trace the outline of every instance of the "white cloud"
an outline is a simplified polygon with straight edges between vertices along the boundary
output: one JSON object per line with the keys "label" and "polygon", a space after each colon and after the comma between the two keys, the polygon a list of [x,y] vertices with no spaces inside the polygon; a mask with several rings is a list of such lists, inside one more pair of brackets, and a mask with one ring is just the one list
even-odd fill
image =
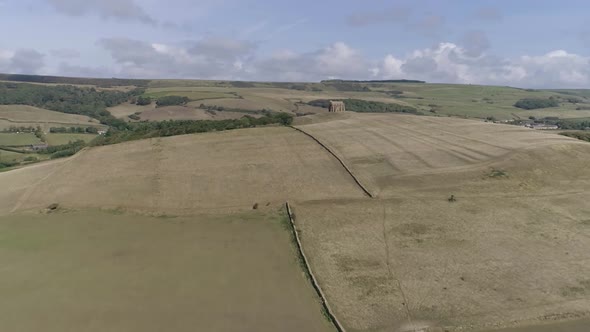
{"label": "white cloud", "polygon": [[221,79],[240,78],[246,71],[246,64],[250,61],[250,57],[256,45],[249,42],[223,38],[209,38],[198,41],[191,41],[180,44],[153,43],[125,38],[101,39],[98,44],[109,52],[118,67],[119,76],[124,76],[150,78],[198,78]]}
{"label": "white cloud", "polygon": [[[489,54],[485,43],[478,45],[480,35],[476,34],[476,45],[462,45],[446,42],[427,48],[415,50],[403,56],[388,54],[379,60],[368,59],[358,50],[343,42],[337,42],[317,50],[303,53],[287,49],[277,51],[269,56],[261,57],[256,55],[257,45],[246,41],[224,38],[211,38],[179,44],[152,43],[128,39],[103,39],[98,43],[110,53],[115,63],[113,75],[125,77],[227,79],[280,81],[317,81],[331,78],[354,79],[418,79],[430,82],[449,83],[507,85],[523,87],[587,87],[590,83],[590,57],[569,53],[564,50],[555,50],[542,55],[527,55],[514,58],[500,58]],[[72,71],[93,72],[88,68],[68,68]],[[0,64],[4,61],[0,52]]]}
{"label": "white cloud", "polygon": [[381,78],[403,78],[420,79],[432,82],[441,82],[475,84],[486,84],[509,85],[525,87],[587,87],[590,83],[590,58],[574,54],[561,50],[554,51],[538,56],[524,56],[514,59],[501,59],[484,53],[478,56],[474,56],[465,48],[452,43],[441,43],[435,47],[415,51],[402,59],[388,54],[380,64],[378,72]]}
{"label": "white cloud", "polygon": [[70,16],[82,16],[90,14],[95,14],[105,19],[134,20],[147,24],[157,24],[156,20],[146,13],[144,9],[133,0],[47,0],[57,11]]}
{"label": "white cloud", "polygon": [[42,68],[43,69],[45,65],[45,60],[44,62],[45,55],[33,49],[20,49],[15,51],[5,50],[0,50],[0,72],[18,74],[38,74]]}

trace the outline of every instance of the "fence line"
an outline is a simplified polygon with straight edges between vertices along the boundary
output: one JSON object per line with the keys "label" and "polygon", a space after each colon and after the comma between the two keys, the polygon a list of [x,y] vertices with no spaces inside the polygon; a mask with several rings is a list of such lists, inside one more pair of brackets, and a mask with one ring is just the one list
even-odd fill
{"label": "fence line", "polygon": [[297,231],[292,212],[290,206],[287,201],[285,204],[292,231],[294,236],[297,247],[300,257],[303,261],[305,268],[306,272],[310,278],[313,286],[316,292],[320,298],[324,309],[331,321],[339,332],[346,332],[343,326],[334,314],[328,302],[326,297],[318,283],[316,278],[312,271],[307,258],[303,250],[302,244]]}
{"label": "fence line", "polygon": [[366,195],[371,198],[374,198],[373,194],[367,189],[353,173],[340,157],[339,157],[328,147],[315,137],[307,132],[301,129],[292,126],[290,127],[304,134],[312,139],[330,153],[333,157],[337,159],[338,161],[352,178],[364,193]]}

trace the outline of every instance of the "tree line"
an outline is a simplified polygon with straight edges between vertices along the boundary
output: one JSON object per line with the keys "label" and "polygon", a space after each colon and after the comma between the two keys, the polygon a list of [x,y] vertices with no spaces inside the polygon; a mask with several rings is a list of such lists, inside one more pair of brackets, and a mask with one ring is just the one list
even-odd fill
{"label": "tree line", "polygon": [[0,80],[7,81],[39,83],[61,84],[84,85],[95,85],[101,87],[124,86],[130,86],[147,87],[150,81],[149,80],[129,79],[107,78],[83,78],[65,77],[51,76],[33,75],[11,74],[0,74]]}
{"label": "tree line", "polygon": [[51,133],[76,133],[97,134],[99,130],[95,127],[51,127],[49,131]]}
{"label": "tree line", "polygon": [[292,124],[293,118],[290,114],[284,113],[269,113],[259,118],[255,118],[247,115],[239,119],[217,120],[172,120],[156,122],[144,122],[130,123],[128,129],[124,130],[111,129],[104,135],[98,137],[90,143],[92,146],[114,144],[129,141],[157,137],[164,137],[187,134],[229,130],[244,128],[249,128],[276,124],[279,125],[287,126]]}
{"label": "tree line", "polygon": [[[403,113],[420,114],[414,107],[403,105],[391,103],[386,103],[373,101],[369,101],[357,99],[345,99],[341,101],[343,101],[345,105],[347,111],[359,112],[364,113],[383,113],[396,112]],[[330,100],[324,99],[316,99],[318,100],[313,100],[307,103],[308,105],[325,108],[329,108],[330,104]]]}
{"label": "tree line", "polygon": [[559,101],[553,98],[546,99],[538,98],[525,98],[517,101],[514,105],[515,107],[528,110],[553,107],[559,107]]}
{"label": "tree line", "polygon": [[64,113],[85,115],[97,119],[103,124],[113,127],[122,129],[127,126],[126,122],[116,118],[109,113],[106,108],[118,105],[127,101],[132,97],[142,94],[144,89],[135,89],[129,92],[116,91],[110,90],[98,90],[94,88],[82,88],[74,86],[65,85],[53,86],[28,84],[24,83],[0,83],[0,104],[6,105],[17,104],[34,106]]}

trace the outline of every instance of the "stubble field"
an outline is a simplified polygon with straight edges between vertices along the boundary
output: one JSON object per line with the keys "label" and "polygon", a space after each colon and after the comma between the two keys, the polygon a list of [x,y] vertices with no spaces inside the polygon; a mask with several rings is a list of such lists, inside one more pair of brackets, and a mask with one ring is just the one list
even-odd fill
{"label": "stubble field", "polygon": [[[305,252],[331,306],[348,331],[410,331],[429,327],[433,331],[478,330],[532,324],[554,319],[586,318],[590,313],[590,254],[590,211],[588,207],[590,182],[590,145],[573,139],[511,126],[449,118],[344,113],[318,115],[298,120],[297,128],[311,134],[341,159],[376,198],[368,198],[338,161],[312,138],[291,128],[272,127],[144,140],[85,150],[71,158],[0,173],[0,214],[9,235],[24,231],[11,220],[39,212],[52,203],[59,203],[64,210],[102,209],[106,220],[119,220],[110,214],[121,213],[126,218],[138,214],[150,222],[187,221],[175,226],[196,237],[211,226],[193,226],[193,220],[215,220],[216,225],[239,219],[258,202],[255,221],[235,222],[204,241],[213,257],[226,249],[216,247],[228,239],[245,238],[242,255],[252,254],[253,265],[265,271],[275,262],[251,247],[287,230],[273,234],[268,225],[254,229],[244,225],[259,224],[288,200],[293,205]],[[245,302],[247,313],[220,330],[239,330],[239,322],[256,322],[267,302]],[[153,247],[170,248],[175,253],[177,235],[170,235]],[[168,294],[170,301],[204,307],[178,293]],[[5,277],[14,280],[34,266],[16,266]],[[212,274],[218,277],[235,271],[238,265],[224,264]],[[122,221],[109,228],[108,234],[133,228]],[[168,268],[181,273],[188,261],[177,261]],[[265,282],[280,294],[280,277]],[[220,307],[210,316],[219,323],[221,312],[234,312]],[[139,234],[136,241],[154,242],[152,234]],[[316,320],[316,311],[292,318]],[[27,303],[26,293],[19,293],[12,300]],[[234,298],[230,288],[219,297]],[[213,277],[202,283],[217,287]],[[98,226],[102,216],[87,224]],[[95,320],[98,327],[105,320],[99,317]],[[245,283],[256,277],[247,273]],[[314,301],[312,294],[300,301]],[[186,237],[180,235],[179,247]],[[27,234],[18,241],[27,241]]]}

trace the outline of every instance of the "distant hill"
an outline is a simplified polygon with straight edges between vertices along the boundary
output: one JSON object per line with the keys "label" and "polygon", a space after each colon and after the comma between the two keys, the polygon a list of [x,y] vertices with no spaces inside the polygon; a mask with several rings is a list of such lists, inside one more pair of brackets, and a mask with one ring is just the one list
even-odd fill
{"label": "distant hill", "polygon": [[336,83],[426,83],[426,81],[414,80],[401,79],[397,80],[341,80],[337,79],[335,80],[323,80],[320,82],[325,84]]}
{"label": "distant hill", "polygon": [[44,83],[82,85],[95,85],[101,87],[130,86],[147,87],[149,80],[131,79],[105,78],[84,78],[66,77],[50,76],[32,75],[10,74],[0,74],[0,80],[9,81],[35,83]]}

